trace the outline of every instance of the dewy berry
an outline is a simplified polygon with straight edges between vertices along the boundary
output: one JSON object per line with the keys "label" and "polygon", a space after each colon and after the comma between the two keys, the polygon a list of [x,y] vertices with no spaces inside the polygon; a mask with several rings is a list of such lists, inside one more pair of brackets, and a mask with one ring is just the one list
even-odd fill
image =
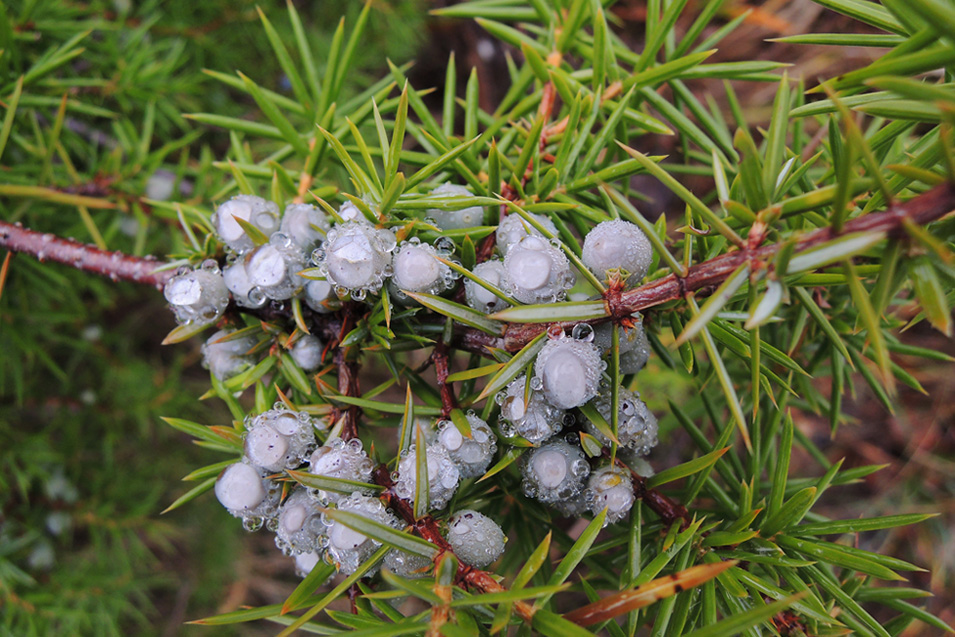
{"label": "dewy berry", "polygon": [[[656,418],[639,396],[621,387],[618,391],[618,422],[617,437],[621,445],[639,455],[646,455],[657,443],[658,424]],[[608,423],[611,419],[611,390],[605,385],[595,403],[596,409]],[[588,419],[585,423],[585,429],[607,447],[611,441]]]}
{"label": "dewy berry", "polygon": [[213,375],[222,382],[252,366],[255,362],[249,352],[257,343],[256,338],[250,335],[234,337],[235,331],[219,330],[212,335],[203,345],[201,349],[203,360],[203,366],[210,370]]}
{"label": "dewy berry", "polygon": [[327,541],[322,537],[326,528],[321,519],[321,512],[317,505],[307,494],[304,489],[298,488],[287,498],[278,511],[275,544],[285,555],[294,555],[316,551]]}
{"label": "dewy berry", "polygon": [[224,244],[232,250],[240,254],[252,249],[255,243],[236,219],[240,219],[262,232],[265,236],[269,236],[279,228],[279,209],[277,204],[256,196],[248,195],[239,195],[227,201],[219,206],[213,216],[212,220],[217,234]]}
{"label": "dewy berry", "polygon": [[215,494],[220,503],[235,517],[243,518],[243,527],[250,531],[258,530],[266,520],[274,517],[282,488],[277,484],[267,480],[264,472],[245,462],[238,462],[227,467],[219,476],[215,485]]}
{"label": "dewy berry", "polygon": [[303,370],[307,372],[313,371],[319,368],[322,362],[322,355],[324,347],[323,343],[316,337],[312,335],[304,335],[295,342],[290,351],[290,354],[295,363]]}
{"label": "dewy berry", "polygon": [[[640,313],[636,313],[631,317],[636,323],[633,328],[618,327],[618,348],[620,359],[620,373],[625,374],[633,374],[638,372],[646,365],[650,355],[650,345],[643,326],[643,318]],[[612,329],[610,324],[600,324],[594,330],[594,342],[606,356],[610,356]]]}
{"label": "dewy berry", "polygon": [[246,270],[249,281],[253,286],[259,288],[266,297],[275,300],[286,300],[292,297],[305,282],[298,273],[306,266],[305,254],[284,233],[276,233],[271,236],[269,243],[256,248],[246,263]]}
{"label": "dewy berry", "polygon": [[262,307],[267,301],[265,294],[250,280],[246,265],[246,258],[241,256],[224,267],[223,272],[224,283],[239,307],[254,308]]}
{"label": "dewy berry", "polygon": [[605,526],[621,520],[628,514],[632,507],[635,499],[631,477],[629,471],[613,466],[607,466],[594,471],[590,476],[585,494],[587,506],[594,515],[607,508],[607,516],[605,520]]}
{"label": "dewy berry", "polygon": [[[322,516],[326,529],[328,559],[338,567],[341,573],[348,575],[352,573],[380,547],[380,543],[336,520],[326,514]],[[395,516],[385,508],[378,499],[360,494],[352,494],[338,503],[338,510],[353,513],[379,523],[398,528],[400,524]]]}
{"label": "dewy berry", "polygon": [[399,301],[407,299],[405,292],[438,294],[452,287],[457,278],[456,273],[447,265],[438,260],[439,256],[446,258],[451,255],[447,253],[439,254],[433,246],[420,242],[416,237],[401,243],[393,253],[391,290]]}
{"label": "dewy berry", "polygon": [[[335,438],[313,452],[310,458],[309,472],[315,475],[359,482],[370,483],[374,464],[364,451],[360,440],[354,439],[345,442],[339,438]],[[315,498],[324,503],[330,502],[335,503],[346,496],[338,491],[315,490],[312,493]]]}
{"label": "dewy berry", "polygon": [[462,478],[470,478],[482,476],[490,463],[496,450],[496,437],[485,421],[472,412],[466,416],[470,429],[470,437],[465,436],[451,420],[440,421],[437,425],[437,440],[448,452],[451,458],[457,466]]}
{"label": "dewy berry", "polygon": [[[510,248],[529,235],[544,237],[538,230],[516,213],[502,217],[496,232],[496,244],[502,254],[506,255]],[[558,230],[550,219],[541,215],[531,214],[530,216],[555,237],[558,235]]]}
{"label": "dewy berry", "polygon": [[653,249],[645,234],[635,224],[617,219],[600,223],[589,232],[584,239],[582,251],[582,261],[598,278],[607,279],[610,270],[621,269],[629,273],[627,281],[631,286],[645,277],[652,261]]}
{"label": "dewy berry", "polygon": [[[470,279],[464,281],[467,302],[472,308],[485,313],[492,313],[508,308],[510,304],[478,283]],[[473,274],[489,284],[504,292],[507,288],[506,281],[506,271],[502,261],[495,259],[478,264],[472,270]]]}
{"label": "dewy berry", "polygon": [[319,269],[335,287],[338,296],[343,297],[349,294],[358,300],[363,299],[368,292],[377,293],[387,277],[391,275],[392,255],[396,242],[394,233],[386,229],[377,230],[366,222],[350,221],[330,229],[324,245],[312,254]]}
{"label": "dewy berry", "polygon": [[330,227],[327,216],[315,206],[308,204],[290,204],[284,209],[279,230],[285,235],[302,251],[308,255],[317,245],[323,241]]}
{"label": "dewy berry", "polygon": [[543,394],[549,403],[561,409],[569,409],[583,405],[597,395],[601,375],[607,364],[602,361],[597,347],[590,342],[561,336],[560,338],[549,340],[539,353],[534,366],[535,375],[539,380]]}
{"label": "dewy berry", "polygon": [[307,412],[294,412],[280,407],[246,419],[245,454],[251,463],[268,471],[276,472],[299,467],[314,447],[315,437],[312,421]]}
{"label": "dewy berry", "polygon": [[[425,448],[427,473],[429,487],[428,491],[429,507],[432,511],[444,508],[457,489],[460,479],[460,471],[452,459],[448,450],[443,445],[432,443]],[[396,494],[403,499],[414,501],[417,483],[416,464],[417,445],[411,445],[402,455],[398,465],[398,473],[394,488]]]}
{"label": "dewy berry", "polygon": [[478,568],[485,568],[497,560],[503,552],[507,539],[500,526],[487,516],[472,510],[463,510],[454,514],[448,522],[447,538],[455,554],[466,563]]}
{"label": "dewy berry", "polygon": [[508,291],[517,301],[530,304],[553,303],[564,299],[567,290],[574,286],[575,278],[568,260],[561,250],[543,237],[533,235],[526,237],[510,247],[507,252],[504,261]]}
{"label": "dewy berry", "polygon": [[318,313],[325,314],[333,312],[341,308],[341,304],[335,292],[332,284],[325,280],[310,280],[305,285],[303,291],[303,297],[309,308]]}
{"label": "dewy berry", "polygon": [[181,324],[204,324],[213,322],[221,316],[229,302],[229,294],[218,266],[213,260],[207,260],[199,267],[192,269],[186,267],[180,268],[176,275],[167,282],[163,291],[166,299],[175,313],[177,321]]}
{"label": "dewy berry", "polygon": [[581,448],[564,440],[553,439],[526,454],[522,469],[523,477],[523,489],[525,494],[546,504],[554,504],[564,500],[573,499],[583,491],[585,479],[591,471]]}
{"label": "dewy berry", "polygon": [[[463,229],[483,225],[484,209],[478,205],[455,210],[429,209],[427,213],[429,217],[435,221],[435,225],[442,230]],[[442,198],[459,197],[470,197],[474,195],[464,186],[447,183],[434,189],[430,194],[434,197]]]}
{"label": "dewy berry", "polygon": [[396,548],[389,551],[383,559],[384,567],[399,576],[412,579],[424,577],[428,575],[432,565],[432,561],[430,559],[417,554],[407,552]]}
{"label": "dewy berry", "polygon": [[504,391],[500,392],[496,399],[501,408],[499,423],[503,434],[508,437],[519,435],[535,445],[562,431],[566,415],[565,411],[554,406],[547,401],[537,387],[528,386],[527,376],[523,375],[508,384]]}

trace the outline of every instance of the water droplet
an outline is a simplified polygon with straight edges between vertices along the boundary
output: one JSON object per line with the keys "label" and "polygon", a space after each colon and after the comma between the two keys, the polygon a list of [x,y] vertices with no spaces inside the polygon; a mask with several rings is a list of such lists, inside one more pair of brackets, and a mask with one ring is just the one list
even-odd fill
{"label": "water droplet", "polygon": [[248,299],[252,306],[256,307],[264,305],[267,300],[267,298],[264,292],[261,288],[257,287],[252,287],[248,293]]}
{"label": "water droplet", "polygon": [[586,342],[592,342],[594,339],[594,330],[589,324],[583,323],[575,325],[572,331],[572,337],[576,340]]}
{"label": "water droplet", "polygon": [[292,247],[293,243],[290,237],[284,233],[280,232],[276,232],[271,235],[269,241],[271,245],[275,247],[288,249]]}
{"label": "water droplet", "polygon": [[442,236],[435,241],[434,246],[437,252],[442,256],[446,256],[452,254],[455,248],[455,244],[450,238]]}
{"label": "water droplet", "polygon": [[548,338],[555,340],[560,339],[564,337],[564,331],[562,326],[558,324],[552,324],[547,331]]}

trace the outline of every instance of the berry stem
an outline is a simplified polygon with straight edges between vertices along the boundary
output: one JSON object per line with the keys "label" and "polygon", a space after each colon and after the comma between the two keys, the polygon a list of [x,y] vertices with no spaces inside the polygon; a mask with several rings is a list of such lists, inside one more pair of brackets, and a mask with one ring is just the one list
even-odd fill
{"label": "berry stem", "polygon": [[442,341],[438,341],[435,345],[432,358],[435,368],[436,381],[440,393],[442,404],[441,416],[445,419],[449,418],[453,409],[458,409],[458,403],[452,385],[447,382],[447,379],[450,374],[449,366],[448,349],[447,345]]}

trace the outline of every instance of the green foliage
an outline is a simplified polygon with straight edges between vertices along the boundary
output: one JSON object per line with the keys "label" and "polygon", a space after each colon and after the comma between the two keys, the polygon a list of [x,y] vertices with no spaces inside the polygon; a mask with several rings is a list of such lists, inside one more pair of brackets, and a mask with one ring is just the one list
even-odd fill
{"label": "green foliage", "polygon": [[[217,507],[206,494],[220,470],[241,455],[242,418],[281,402],[326,420],[323,440],[342,434],[350,418],[377,460],[394,470],[397,449],[423,445],[416,419],[443,414],[464,430],[462,411],[446,409],[447,390],[497,428],[495,395],[531,367],[548,336],[537,324],[621,321],[613,305],[635,298],[583,266],[581,240],[599,222],[621,218],[640,226],[656,249],[644,292],[725,262],[734,264],[708,284],[626,308],[643,310],[654,357],[641,375],[621,374],[619,349],[613,346],[605,374],[614,406],[622,388],[639,392],[661,420],[661,448],[682,439],[687,446],[661,454],[656,475],[640,482],[630,518],[602,529],[602,512],[580,532],[552,509],[521,495],[519,460],[530,442],[501,438],[498,457],[484,476],[461,484],[448,510],[477,509],[495,517],[509,538],[506,554],[489,569],[506,587],[463,569],[426,534],[447,516],[428,517],[428,488],[418,488],[410,509],[417,523],[401,530],[334,508],[325,516],[384,545],[352,574],[323,586],[332,568],[321,563],[283,603],[218,614],[196,622],[216,626],[266,619],[292,630],[386,635],[520,631],[548,634],[763,634],[790,616],[805,634],[898,635],[915,619],[942,631],[943,622],[908,600],[923,592],[893,585],[922,567],[879,551],[859,548],[856,535],[920,523],[931,517],[902,502],[887,516],[831,520],[818,512],[820,499],[879,470],[831,460],[795,422],[800,415],[828,420],[833,437],[848,419],[843,397],[866,390],[892,412],[902,386],[923,390],[898,356],[945,357],[900,341],[899,333],[924,321],[950,336],[955,228],[949,218],[864,225],[884,208],[917,206],[955,178],[952,141],[955,12],[941,0],[815,0],[818,4],[870,25],[875,34],[796,34],[788,43],[881,47],[874,62],[806,90],[771,61],[708,62],[713,50],[744,21],[724,15],[722,0],[705,2],[684,31],[675,25],[691,11],[685,1],[650,0],[638,51],[625,39],[611,1],[473,0],[435,11],[443,19],[472,19],[510,50],[504,96],[487,110],[488,79],[471,72],[461,93],[453,58],[442,95],[410,82],[407,68],[373,57],[375,4],[349,15],[317,48],[300,9],[260,14],[241,65],[230,58],[239,47],[146,36],[209,23],[202,7],[172,18],[152,18],[131,32],[88,13],[90,23],[36,22],[45,46],[15,44],[24,31],[0,32],[0,74],[7,111],[0,134],[3,218],[138,254],[172,254],[171,267],[224,255],[208,219],[216,204],[238,193],[315,203],[337,220],[340,206],[350,201],[369,222],[426,243],[451,242],[456,270],[514,306],[488,316],[450,295],[410,293],[415,305],[399,306],[386,290],[340,312],[327,364],[308,376],[285,351],[303,332],[327,325],[298,305],[262,315],[230,309],[226,322],[256,337],[257,364],[206,392],[228,408],[193,416],[190,387],[167,372],[188,361],[131,364],[127,373],[102,364],[93,376],[80,367],[94,344],[76,337],[98,314],[72,315],[72,308],[127,308],[112,286],[18,258],[3,291],[0,384],[22,415],[39,408],[36,370],[47,369],[63,397],[84,391],[79,376],[124,382],[109,393],[120,423],[64,429],[79,449],[95,443],[109,450],[134,420],[140,437],[124,451],[147,458],[146,436],[175,441],[153,430],[157,410],[201,448],[183,469],[193,485],[169,509]],[[144,541],[170,468],[127,483],[124,468],[109,461],[80,492],[84,523],[110,518],[90,545],[94,566],[56,565],[57,572],[98,576],[131,543],[128,585],[97,610],[22,594],[39,585],[24,564],[54,543],[27,504],[65,475],[79,485],[82,463],[58,466],[62,452],[0,412],[4,492],[0,559],[9,631],[110,630],[143,620],[150,594],[167,583],[142,576],[159,547]],[[525,304],[469,271],[505,210],[552,240],[580,273],[569,302]],[[391,546],[436,559],[434,571],[419,581],[386,571],[368,581]],[[649,219],[634,177],[657,182],[686,206],[683,215]],[[735,93],[743,81],[776,85],[768,123],[752,122]],[[483,225],[442,232],[431,213],[484,206]],[[281,479],[331,491],[386,488],[290,471]],[[434,387],[421,366],[421,350],[450,349],[451,373]],[[580,409],[610,442],[606,457],[618,458],[618,413],[606,421],[591,402]],[[345,361],[373,370],[363,394],[342,384]],[[105,339],[115,348],[145,335],[125,316]],[[700,95],[696,80],[725,80],[726,108]],[[141,196],[158,169],[173,175],[170,197]],[[104,146],[74,121],[106,121],[110,144]],[[445,182],[467,185],[472,197],[431,196]],[[128,527],[108,510],[117,501],[136,502]],[[96,88],[96,98],[59,101],[64,90]],[[89,39],[94,71],[71,66]],[[673,137],[671,156],[647,154],[660,137]],[[201,329],[174,329],[166,342],[186,340]],[[33,617],[29,604],[48,604],[50,620]],[[601,464],[599,440],[589,435],[584,445]],[[689,513],[667,515],[661,500],[684,506]],[[32,6],[6,12],[26,24]],[[211,81],[199,82],[195,60],[207,66]],[[398,597],[414,597],[424,604],[393,607]],[[352,614],[332,605],[351,595]],[[383,72],[363,83],[362,67]],[[429,470],[419,453],[416,475]],[[532,214],[548,217],[555,235]]]}

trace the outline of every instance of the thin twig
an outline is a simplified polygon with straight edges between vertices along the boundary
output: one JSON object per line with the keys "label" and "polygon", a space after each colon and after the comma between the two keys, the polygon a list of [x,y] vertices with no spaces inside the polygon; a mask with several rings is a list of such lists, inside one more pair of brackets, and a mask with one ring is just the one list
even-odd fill
{"label": "thin twig", "polygon": [[159,290],[175,273],[171,271],[155,271],[165,264],[150,256],[141,258],[118,252],[105,251],[91,245],[27,229],[20,225],[0,221],[0,248],[5,248],[11,251],[32,255],[40,261],[51,261],[64,264],[79,270],[105,276],[115,281],[122,280],[154,286]]}
{"label": "thin twig", "polygon": [[447,382],[447,379],[450,374],[449,366],[448,347],[443,341],[438,341],[435,345],[434,350],[431,357],[435,367],[436,382],[440,393],[442,404],[441,416],[446,419],[450,417],[451,411],[458,408],[458,403],[452,385]]}

